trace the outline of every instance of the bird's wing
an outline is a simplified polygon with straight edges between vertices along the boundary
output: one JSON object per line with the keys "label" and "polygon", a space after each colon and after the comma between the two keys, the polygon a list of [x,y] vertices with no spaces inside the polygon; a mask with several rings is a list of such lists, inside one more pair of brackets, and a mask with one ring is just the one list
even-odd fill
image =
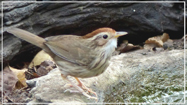
{"label": "bird's wing", "polygon": [[91,62],[93,61],[94,57],[94,55],[90,53],[92,52],[91,49],[79,40],[79,36],[77,36],[71,37],[66,35],[64,36],[60,36],[50,37],[46,38],[46,40],[45,44],[50,48],[53,53],[54,53],[59,57],[70,62],[80,65],[87,65]]}

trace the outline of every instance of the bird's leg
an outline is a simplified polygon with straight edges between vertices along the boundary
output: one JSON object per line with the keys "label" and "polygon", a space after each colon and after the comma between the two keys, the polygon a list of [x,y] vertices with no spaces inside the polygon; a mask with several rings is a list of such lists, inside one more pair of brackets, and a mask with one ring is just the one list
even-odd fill
{"label": "bird's leg", "polygon": [[[73,87],[74,87],[85,96],[89,98],[89,99],[93,99],[97,100],[97,97],[93,97],[89,95],[81,88],[77,85],[71,81],[65,76],[62,74],[61,73],[62,78],[68,80],[66,81],[70,82]],[[72,91],[71,91],[69,92],[74,92]]]}
{"label": "bird's leg", "polygon": [[97,96],[96,92],[93,91],[87,87],[76,77],[74,77],[77,81],[78,82],[78,86],[79,86],[83,89],[87,91],[89,91],[87,92],[94,94],[97,98]]}

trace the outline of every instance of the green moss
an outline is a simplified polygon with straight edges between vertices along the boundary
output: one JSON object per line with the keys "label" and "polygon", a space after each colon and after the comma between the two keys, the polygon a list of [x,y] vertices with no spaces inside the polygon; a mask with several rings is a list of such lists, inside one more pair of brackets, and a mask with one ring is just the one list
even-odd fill
{"label": "green moss", "polygon": [[117,100],[120,102],[124,102],[122,97],[118,96],[117,95]]}
{"label": "green moss", "polygon": [[144,93],[143,91],[141,95],[144,96],[149,96],[151,93],[149,91],[145,91]]}
{"label": "green moss", "polygon": [[137,98],[135,97],[133,98],[132,99],[131,97],[130,102],[137,102]]}
{"label": "green moss", "polygon": [[146,100],[142,98],[140,98],[139,97],[138,102],[146,102]]}
{"label": "green moss", "polygon": [[170,87],[170,90],[173,91],[183,91],[183,88],[181,87]]}
{"label": "green moss", "polygon": [[[109,102],[108,100],[110,100],[110,102],[131,102],[133,103],[134,102],[138,103],[147,102],[147,100],[152,101],[162,98],[165,94],[172,95],[174,91],[175,92],[182,91],[185,89],[182,87],[182,83],[181,85],[172,85],[177,83],[180,84],[180,81],[177,81],[178,80],[175,78],[181,78],[181,76],[177,76],[169,77],[172,76],[161,72],[157,72],[153,75],[148,72],[153,70],[151,69],[146,70],[148,71],[142,70],[146,72],[142,72],[132,79],[136,79],[136,81],[141,81],[139,82],[127,82],[116,84],[116,88],[115,86],[109,89],[113,90],[112,91],[112,93],[108,95],[105,102]],[[125,89],[127,91],[121,91]],[[179,101],[181,100],[178,100],[175,102]],[[162,71],[160,70],[159,70],[157,71]],[[176,81],[174,81],[172,80],[176,80]],[[187,91],[187,86],[186,89]],[[122,95],[120,96],[117,95]],[[115,92],[115,96],[114,94]]]}
{"label": "green moss", "polygon": [[181,99],[178,99],[173,102],[180,102]]}

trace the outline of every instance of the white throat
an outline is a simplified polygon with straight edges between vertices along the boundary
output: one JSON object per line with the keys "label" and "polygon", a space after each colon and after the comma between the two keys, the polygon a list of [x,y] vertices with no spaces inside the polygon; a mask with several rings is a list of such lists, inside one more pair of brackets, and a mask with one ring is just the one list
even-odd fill
{"label": "white throat", "polygon": [[106,56],[112,56],[112,54],[115,50],[115,49],[117,46],[117,38],[112,38],[114,39],[109,40],[109,43],[108,41],[105,48],[105,52]]}

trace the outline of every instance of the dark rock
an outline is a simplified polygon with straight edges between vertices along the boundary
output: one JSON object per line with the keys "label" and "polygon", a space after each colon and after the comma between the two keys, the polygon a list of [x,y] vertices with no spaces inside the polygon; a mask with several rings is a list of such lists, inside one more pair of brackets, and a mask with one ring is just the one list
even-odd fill
{"label": "dark rock", "polygon": [[[137,44],[144,42],[149,37],[161,34],[161,33],[165,32],[169,33],[171,38],[181,38],[184,34],[184,14],[183,3],[99,3],[101,2],[93,3],[33,3],[25,2],[21,3],[9,2],[4,2],[3,6],[4,6],[3,10],[4,14],[3,21],[3,26],[5,30],[10,27],[18,27],[24,29],[33,33],[40,36],[45,37],[52,35],[67,34],[71,34],[84,35],[98,28],[103,27],[111,27],[118,31],[128,31],[129,35],[122,37],[119,41],[120,44],[123,39],[129,40],[130,43]],[[18,58],[14,58],[13,61],[23,60],[28,57],[25,55],[31,55],[30,57],[37,53],[38,49],[34,50],[36,47],[30,45],[24,42],[24,44],[21,50],[22,53],[19,53],[18,56],[24,56],[23,59]],[[12,55],[11,56],[7,55],[8,58],[4,59],[10,60]],[[3,40],[6,42],[6,39]],[[7,47],[8,45],[3,46]],[[29,58],[30,60],[33,58]]]}
{"label": "dark rock", "polygon": [[[4,35],[3,38],[3,57],[1,57],[1,60],[3,58],[3,61],[6,62],[10,61],[19,51],[21,47],[21,41],[17,38],[11,35]],[[0,50],[1,54],[2,52],[2,50]]]}

